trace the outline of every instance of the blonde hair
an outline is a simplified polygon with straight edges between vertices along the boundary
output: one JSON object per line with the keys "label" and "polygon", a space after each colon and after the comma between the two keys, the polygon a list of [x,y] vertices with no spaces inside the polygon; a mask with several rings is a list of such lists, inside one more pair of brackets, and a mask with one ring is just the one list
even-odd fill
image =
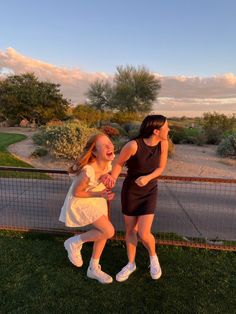
{"label": "blonde hair", "polygon": [[73,165],[69,167],[68,172],[71,174],[79,174],[79,173],[84,166],[92,162],[96,159],[96,155],[95,157],[94,153],[96,150],[96,143],[98,139],[102,136],[107,136],[103,133],[99,133],[90,137],[85,146],[84,151],[76,160]]}

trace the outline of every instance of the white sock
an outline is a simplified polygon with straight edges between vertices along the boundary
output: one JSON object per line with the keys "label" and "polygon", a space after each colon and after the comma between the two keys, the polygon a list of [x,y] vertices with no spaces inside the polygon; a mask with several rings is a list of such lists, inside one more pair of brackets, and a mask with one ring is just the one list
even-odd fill
{"label": "white sock", "polygon": [[151,263],[157,260],[158,258],[156,254],[152,256],[148,256],[150,257],[150,263]]}
{"label": "white sock", "polygon": [[90,266],[92,269],[96,269],[98,267],[99,263],[99,259],[95,259],[91,258],[90,262]]}
{"label": "white sock", "polygon": [[75,241],[77,245],[78,244],[83,243],[83,242],[80,235],[77,235],[71,238],[71,240],[72,238],[74,243]]}
{"label": "white sock", "polygon": [[128,265],[130,269],[133,269],[135,266],[135,262],[131,263],[132,262],[128,262]]}

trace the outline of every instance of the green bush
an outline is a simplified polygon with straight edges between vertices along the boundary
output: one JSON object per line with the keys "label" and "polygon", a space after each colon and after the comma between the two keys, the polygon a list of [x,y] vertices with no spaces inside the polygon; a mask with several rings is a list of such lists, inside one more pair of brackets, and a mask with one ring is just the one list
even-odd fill
{"label": "green bush", "polygon": [[122,137],[118,137],[120,138],[116,138],[112,139],[113,144],[114,144],[116,154],[117,153],[119,153],[122,148],[129,140],[128,138]]}
{"label": "green bush", "polygon": [[223,114],[219,114],[215,112],[213,113],[204,113],[203,120],[203,128],[207,138],[207,143],[210,144],[219,144],[222,139],[223,139],[224,133],[224,132],[231,131],[234,129],[236,122],[236,116],[232,114],[232,117],[227,117],[227,116]]}
{"label": "green bush", "polygon": [[45,144],[44,141],[45,143],[44,138],[44,131],[45,127],[40,127],[38,132],[33,135],[32,138],[35,144],[40,146]]}
{"label": "green bush", "polygon": [[126,131],[122,126],[118,125],[117,124],[116,129],[119,130],[120,135],[126,137],[128,137],[128,133]]}
{"label": "green bush", "polygon": [[182,142],[186,137],[184,130],[184,128],[182,126],[174,125],[170,128],[169,136],[174,144],[178,144],[182,143]]}
{"label": "green bush", "polygon": [[121,125],[121,124],[130,123],[128,122],[138,121],[140,124],[143,119],[144,119],[145,115],[140,113],[130,112],[120,112],[120,111],[116,113],[111,117],[111,121],[114,122],[115,122]]}
{"label": "green bush", "polygon": [[206,137],[200,128],[187,128],[180,126],[176,125],[172,125],[171,128],[169,135],[174,144],[190,144],[203,145],[205,142],[206,144]]}
{"label": "green bush", "polygon": [[221,141],[217,149],[217,153],[221,156],[223,157],[227,157],[236,158],[236,132],[235,132],[230,135],[221,140]]}
{"label": "green bush", "polygon": [[101,112],[98,110],[96,110],[90,106],[86,105],[79,105],[75,107],[72,112],[73,117],[85,123],[89,126],[97,126],[97,123],[101,120],[102,116]]}
{"label": "green bush", "polygon": [[128,131],[128,135],[129,139],[132,139],[138,136],[139,134],[139,129],[141,129],[137,126],[135,127],[134,127]]}
{"label": "green bush", "polygon": [[40,147],[38,148],[34,149],[36,150],[31,154],[33,157],[42,157],[47,155],[48,154],[48,150],[46,148]]}
{"label": "green bush", "polygon": [[168,156],[171,157],[173,156],[175,151],[175,147],[174,144],[170,138],[168,140]]}
{"label": "green bush", "polygon": [[47,126],[41,129],[41,133],[34,137],[38,143],[41,142],[41,145],[45,146],[55,157],[60,158],[60,157],[70,159],[75,159],[81,154],[86,143],[89,137],[93,134],[98,133],[98,129],[90,128],[85,124],[79,121],[77,123],[73,123],[69,122],[63,125],[59,126]]}
{"label": "green bush", "polygon": [[129,132],[131,129],[136,128],[140,128],[141,122],[137,121],[131,121],[133,122],[126,123],[122,125],[122,126],[126,132]]}

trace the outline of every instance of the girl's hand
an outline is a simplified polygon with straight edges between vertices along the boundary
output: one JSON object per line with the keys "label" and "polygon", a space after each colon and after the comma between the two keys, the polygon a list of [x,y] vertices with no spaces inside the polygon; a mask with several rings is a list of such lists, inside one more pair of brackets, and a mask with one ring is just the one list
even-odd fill
{"label": "girl's hand", "polygon": [[101,197],[105,198],[105,199],[110,201],[114,199],[115,195],[115,193],[114,193],[109,189],[104,189],[101,193]]}
{"label": "girl's hand", "polygon": [[110,189],[114,187],[116,181],[111,175],[107,174],[101,176],[99,181],[103,183],[106,187],[108,189]]}
{"label": "girl's hand", "polygon": [[149,180],[147,176],[141,176],[135,180],[135,183],[139,186],[141,187],[147,185],[149,182]]}

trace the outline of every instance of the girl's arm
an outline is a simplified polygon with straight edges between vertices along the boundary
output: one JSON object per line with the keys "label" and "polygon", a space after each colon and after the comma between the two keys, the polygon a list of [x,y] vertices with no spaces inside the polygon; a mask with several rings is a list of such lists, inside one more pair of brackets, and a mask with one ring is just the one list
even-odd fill
{"label": "girl's arm", "polygon": [[114,194],[105,189],[102,191],[86,191],[86,190],[88,187],[89,179],[85,171],[82,171],[79,178],[77,180],[74,185],[73,190],[72,192],[73,196],[82,198],[95,197],[103,197],[107,199],[109,199],[111,198],[111,194]]}
{"label": "girl's arm", "polygon": [[165,141],[161,141],[161,148],[160,163],[158,168],[156,168],[153,172],[148,175],[139,177],[136,181],[135,181],[137,185],[141,186],[145,186],[147,183],[161,175],[164,170],[166,166],[168,155],[168,140],[163,140]]}
{"label": "girl's arm", "polygon": [[130,159],[129,158],[135,154],[137,150],[137,143],[135,140],[131,140],[133,141],[128,142],[122,149],[117,159],[114,164],[113,168],[112,169],[111,175],[115,181],[116,181],[119,176],[126,161]]}
{"label": "girl's arm", "polygon": [[101,181],[107,188],[113,188],[117,179],[119,176],[125,163],[130,157],[136,153],[137,149],[137,145],[136,141],[132,140],[133,141],[128,142],[122,149],[119,155],[112,168],[111,175],[107,174],[107,175],[102,176]]}

